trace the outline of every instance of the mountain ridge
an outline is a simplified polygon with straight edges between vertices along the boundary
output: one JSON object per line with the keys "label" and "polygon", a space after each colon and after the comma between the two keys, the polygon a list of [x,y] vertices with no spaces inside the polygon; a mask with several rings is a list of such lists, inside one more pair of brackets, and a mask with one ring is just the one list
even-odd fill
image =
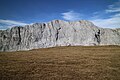
{"label": "mountain ridge", "polygon": [[120,28],[117,29],[101,28],[97,26],[96,26],[91,22],[86,20],[74,21],[70,22],[61,20],[52,20],[52,21],[41,23],[35,23],[30,25],[20,26],[16,26],[6,30],[1,30],[0,33],[0,51],[12,51],[27,50],[41,48],[53,47],[58,46],[75,46],[80,45],[84,46],[105,45],[120,45]]}

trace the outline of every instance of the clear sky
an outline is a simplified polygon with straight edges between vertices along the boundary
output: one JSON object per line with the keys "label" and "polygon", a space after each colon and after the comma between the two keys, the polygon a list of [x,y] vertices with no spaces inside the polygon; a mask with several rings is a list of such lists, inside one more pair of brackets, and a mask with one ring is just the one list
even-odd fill
{"label": "clear sky", "polygon": [[4,29],[8,28],[12,26],[21,25],[29,24],[37,22],[47,22],[56,19],[71,21],[83,20],[87,20],[91,21],[96,25],[101,27],[112,28],[120,28],[120,0],[0,0],[0,29]]}

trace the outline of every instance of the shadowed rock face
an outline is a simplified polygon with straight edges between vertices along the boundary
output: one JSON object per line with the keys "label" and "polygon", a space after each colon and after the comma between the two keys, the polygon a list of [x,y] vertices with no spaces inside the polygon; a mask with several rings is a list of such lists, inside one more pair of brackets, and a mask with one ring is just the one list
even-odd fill
{"label": "shadowed rock face", "polygon": [[2,30],[0,32],[0,51],[12,51],[27,50],[41,48],[51,47],[60,46],[74,46],[81,45],[85,46],[98,45],[120,45],[120,29],[105,29],[97,27],[92,23],[88,21],[84,20],[73,22],[68,22],[60,20],[53,20],[53,21],[46,23],[36,23],[32,25],[26,25],[25,27],[19,26],[11,28],[12,29]]}

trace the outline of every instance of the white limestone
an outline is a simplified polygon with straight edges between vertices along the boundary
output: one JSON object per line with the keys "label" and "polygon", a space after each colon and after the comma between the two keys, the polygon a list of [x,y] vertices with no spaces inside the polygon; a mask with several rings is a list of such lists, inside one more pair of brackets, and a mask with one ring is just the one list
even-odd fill
{"label": "white limestone", "polygon": [[0,33],[0,51],[12,51],[27,50],[41,48],[53,47],[58,46],[75,46],[80,45],[84,46],[99,45],[120,45],[120,29],[108,29],[100,28],[96,26],[92,23],[88,21],[84,20],[73,22],[68,22],[60,20],[53,20],[53,21],[46,23],[36,23],[32,25],[26,25],[25,27],[19,26],[14,27],[10,29],[5,30],[1,30]]}

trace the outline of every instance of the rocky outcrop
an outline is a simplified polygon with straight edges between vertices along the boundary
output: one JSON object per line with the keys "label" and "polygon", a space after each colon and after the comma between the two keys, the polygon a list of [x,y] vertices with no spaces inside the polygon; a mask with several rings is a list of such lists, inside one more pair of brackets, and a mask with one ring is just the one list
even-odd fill
{"label": "rocky outcrop", "polygon": [[81,45],[85,46],[98,45],[120,45],[120,29],[108,29],[100,28],[96,26],[92,23],[88,21],[84,20],[73,22],[68,22],[60,20],[53,20],[53,21],[46,23],[36,23],[31,25],[27,25],[23,27],[21,26],[17,26],[10,29],[5,30],[1,30],[0,33],[0,51],[12,51],[27,50],[41,48],[51,47],[60,46],[74,46]]}

